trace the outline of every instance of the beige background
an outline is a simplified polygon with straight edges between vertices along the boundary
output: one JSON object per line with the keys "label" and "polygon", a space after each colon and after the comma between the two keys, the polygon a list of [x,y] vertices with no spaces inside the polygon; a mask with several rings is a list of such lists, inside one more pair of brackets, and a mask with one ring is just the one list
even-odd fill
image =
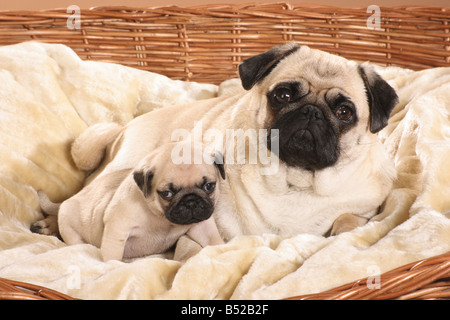
{"label": "beige background", "polygon": [[[38,10],[56,8],[66,8],[70,5],[77,5],[81,8],[88,8],[98,6],[115,5],[138,6],[147,7],[171,5],[176,5],[184,7],[204,4],[219,3],[232,3],[237,4],[253,2],[278,2],[283,0],[261,0],[257,1],[247,0],[161,0],[36,0],[16,0],[14,1],[0,0],[0,10]],[[345,7],[366,7],[372,4],[380,6],[416,5],[450,7],[450,0],[336,0],[318,0],[314,1],[309,1],[316,4],[320,4]],[[283,2],[298,3],[306,2],[301,0],[284,1]]]}

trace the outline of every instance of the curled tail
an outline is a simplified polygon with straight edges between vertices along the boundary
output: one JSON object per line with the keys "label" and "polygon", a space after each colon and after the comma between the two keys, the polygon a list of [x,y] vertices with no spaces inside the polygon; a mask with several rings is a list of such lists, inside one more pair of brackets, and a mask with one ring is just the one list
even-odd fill
{"label": "curled tail", "polygon": [[57,216],[61,203],[56,203],[52,202],[44,191],[40,190],[38,192],[40,206],[42,211],[48,215],[53,216]]}
{"label": "curled tail", "polygon": [[116,123],[99,123],[90,127],[81,134],[74,142],[71,147],[71,155],[74,162],[77,167],[78,168],[85,171],[90,171],[97,168],[104,157],[107,146],[117,138],[124,127]]}

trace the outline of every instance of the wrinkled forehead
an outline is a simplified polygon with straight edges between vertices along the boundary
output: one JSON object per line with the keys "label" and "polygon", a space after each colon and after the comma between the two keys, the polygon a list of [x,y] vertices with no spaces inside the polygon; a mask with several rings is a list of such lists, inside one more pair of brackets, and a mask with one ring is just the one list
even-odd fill
{"label": "wrinkled forehead", "polygon": [[[201,186],[205,183],[215,181],[216,179],[215,169],[213,165],[203,164],[172,164],[167,166],[166,165],[166,170],[160,176],[157,183],[159,185],[165,185],[172,184],[182,188],[184,187]],[[158,174],[156,171],[156,177]]]}
{"label": "wrinkled forehead", "polygon": [[325,89],[338,88],[350,92],[360,92],[364,93],[364,84],[358,72],[358,65],[356,62],[318,50],[312,49],[302,45],[296,52],[284,58],[270,74],[265,79],[265,85],[271,86],[284,81],[295,81],[301,79],[308,82],[311,87]]}

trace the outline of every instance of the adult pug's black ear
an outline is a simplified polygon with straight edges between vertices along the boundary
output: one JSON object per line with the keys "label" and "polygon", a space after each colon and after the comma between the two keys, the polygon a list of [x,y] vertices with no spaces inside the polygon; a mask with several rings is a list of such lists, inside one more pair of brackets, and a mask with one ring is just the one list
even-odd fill
{"label": "adult pug's black ear", "polygon": [[138,171],[134,171],[133,176],[134,180],[139,188],[143,193],[145,198],[150,194],[151,188],[151,183],[154,175],[152,171],[136,170]]}
{"label": "adult pug's black ear", "polygon": [[370,131],[374,133],[378,132],[387,126],[390,113],[398,102],[398,97],[395,91],[386,81],[382,79],[380,75],[375,72],[371,66],[365,65],[359,65],[358,70],[365,84],[367,97],[370,110]]}
{"label": "adult pug's black ear", "polygon": [[265,78],[282,59],[293,53],[301,47],[294,42],[290,42],[283,45],[276,46],[269,50],[263,53],[247,59],[242,62],[239,66],[239,73],[243,87],[247,90],[251,89],[257,82]]}
{"label": "adult pug's black ear", "polygon": [[224,159],[223,155],[219,152],[218,151],[215,155],[214,160],[214,164],[218,169],[221,176],[224,181],[226,177],[225,173],[224,164]]}

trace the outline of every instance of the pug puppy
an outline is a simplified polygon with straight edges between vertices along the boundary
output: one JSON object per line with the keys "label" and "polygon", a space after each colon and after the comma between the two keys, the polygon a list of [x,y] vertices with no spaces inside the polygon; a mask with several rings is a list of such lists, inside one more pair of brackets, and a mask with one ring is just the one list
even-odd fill
{"label": "pug puppy", "polygon": [[[225,179],[222,162],[218,160],[216,165],[208,164],[174,164],[171,160],[172,144],[166,144],[142,159],[135,168],[126,168],[106,174],[88,185],[77,194],[62,203],[58,212],[59,231],[64,241],[68,244],[90,243],[100,248],[104,260],[120,260],[124,258],[132,258],[165,252],[173,246],[181,236],[186,236],[201,247],[223,243],[212,216],[218,196],[219,188],[217,182],[218,172]],[[43,209],[50,213],[55,210],[55,205],[51,203],[45,195],[41,193]],[[193,254],[178,253],[185,258]]]}
{"label": "pug puppy", "polygon": [[[89,169],[95,170],[90,179],[95,180],[138,163],[149,152],[168,140],[181,137],[173,133],[184,130],[198,136],[206,143],[223,146],[221,150],[226,159],[225,168],[227,179],[220,182],[221,198],[216,208],[214,217],[222,237],[227,240],[239,235],[273,233],[288,237],[302,233],[325,235],[341,233],[363,224],[375,214],[391,189],[395,174],[393,163],[376,134],[387,125],[390,113],[398,101],[395,90],[377,74],[370,64],[361,64],[328,53],[291,42],[274,48],[244,61],[239,65],[239,73],[243,89],[230,95],[179,106],[168,106],[137,117],[120,130],[109,130],[102,126],[89,128],[78,140],[79,149],[73,154],[75,163],[89,153],[93,160],[89,161]],[[223,138],[240,131],[248,134],[244,146],[238,146],[233,139]],[[249,152],[257,147],[258,157],[250,157]],[[242,154],[245,161],[237,161],[232,157]],[[89,145],[94,145],[94,149],[83,149]],[[250,135],[254,129],[259,135]],[[222,143],[217,143],[222,133]]]}

